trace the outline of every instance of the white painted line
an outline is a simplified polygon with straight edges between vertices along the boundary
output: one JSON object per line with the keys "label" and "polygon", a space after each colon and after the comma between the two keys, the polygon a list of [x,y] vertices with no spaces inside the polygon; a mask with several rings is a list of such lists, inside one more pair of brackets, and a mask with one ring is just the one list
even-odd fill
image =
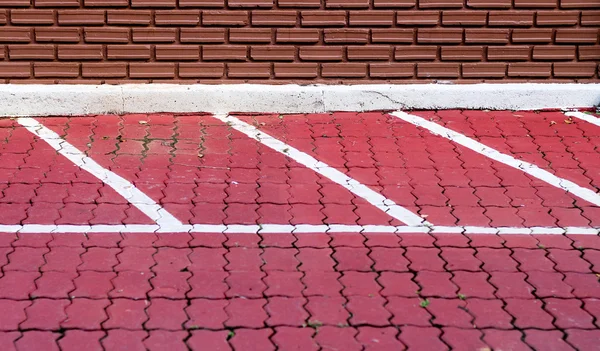
{"label": "white painted line", "polygon": [[600,118],[596,117],[592,115],[581,112],[576,111],[572,111],[570,112],[566,112],[565,115],[569,117],[574,117],[585,121],[593,124],[600,127]]}
{"label": "white painted line", "polygon": [[589,189],[580,186],[571,181],[559,177],[528,162],[518,160],[511,156],[498,151],[464,135],[418,116],[412,115],[401,111],[392,112],[391,115],[417,126],[427,129],[432,133],[441,136],[487,157],[528,174],[551,185],[566,191],[597,206],[600,206],[600,195]]}
{"label": "white painted line", "polygon": [[[426,227],[396,226],[373,226],[335,225],[334,230],[329,229],[333,226],[321,225],[283,225],[275,224],[253,225],[184,225],[175,227],[170,233],[226,233],[239,234],[274,233],[287,234],[292,233],[296,234],[309,233],[373,233],[408,234],[429,233],[452,234],[458,233],[483,235],[492,234],[533,234],[556,235],[572,234],[593,235],[600,235],[600,228],[584,227],[568,227],[564,228],[554,227],[491,227],[455,226]],[[52,225],[26,224],[24,225],[0,225],[0,233],[74,233],[146,233],[161,232],[161,227],[156,225]]]}
{"label": "white painted line", "polygon": [[232,116],[215,114],[214,117],[226,123],[236,130],[282,154],[289,157],[297,162],[322,175],[345,188],[357,196],[364,199],[392,217],[410,226],[430,226],[432,225],[416,214],[396,204],[382,195],[352,178],[307,154],[283,142]]}
{"label": "white painted line", "polygon": [[34,119],[30,118],[17,118],[18,123],[47,143],[59,153],[84,170],[88,172],[108,185],[156,223],[163,229],[169,231],[182,224],[179,220],[169,213],[148,196],[135,187],[132,183],[111,171],[106,169],[72,145],[64,140],[57,134],[44,126]]}

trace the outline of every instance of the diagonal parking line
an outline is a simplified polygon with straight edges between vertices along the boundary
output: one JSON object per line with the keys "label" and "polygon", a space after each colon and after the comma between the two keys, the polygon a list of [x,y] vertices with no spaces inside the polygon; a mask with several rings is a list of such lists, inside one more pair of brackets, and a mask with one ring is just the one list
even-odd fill
{"label": "diagonal parking line", "polygon": [[183,225],[179,220],[169,213],[147,195],[135,187],[132,183],[111,171],[106,169],[72,145],[63,139],[57,134],[40,123],[36,120],[31,118],[17,118],[18,123],[47,143],[59,153],[64,156],[80,168],[88,172],[108,185],[156,223],[164,230],[171,230]]}
{"label": "diagonal parking line", "polygon": [[558,188],[562,189],[597,206],[600,206],[600,195],[589,189],[580,186],[573,182],[557,176],[531,163],[519,160],[509,155],[502,153],[479,142],[464,135],[418,116],[412,115],[401,111],[397,111],[389,114],[414,125],[428,130],[432,133],[443,137],[487,157],[511,167],[522,171],[527,174]]}
{"label": "diagonal parking line", "polygon": [[392,217],[410,226],[416,227],[421,226],[431,226],[431,223],[429,223],[419,216],[373,190],[354,179],[307,154],[285,143],[230,115],[212,115],[216,118],[226,123],[238,131],[274,150],[287,156],[299,163],[340,185]]}
{"label": "diagonal parking line", "polygon": [[566,112],[565,115],[569,117],[574,117],[585,121],[600,127],[600,118],[592,116],[592,115],[577,111],[572,111],[570,112]]}

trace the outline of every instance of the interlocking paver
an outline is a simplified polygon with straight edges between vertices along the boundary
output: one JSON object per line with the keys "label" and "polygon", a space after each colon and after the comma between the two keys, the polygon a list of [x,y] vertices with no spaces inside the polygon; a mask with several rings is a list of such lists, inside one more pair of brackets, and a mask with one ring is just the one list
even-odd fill
{"label": "interlocking paver", "polygon": [[298,327],[304,324],[309,316],[309,314],[305,311],[303,306],[307,303],[306,299],[302,298],[273,297],[268,300],[268,302],[264,309],[270,317],[266,321],[267,326],[294,326]]}
{"label": "interlocking paver", "polygon": [[490,272],[490,276],[489,282],[496,287],[496,296],[501,299],[510,298],[521,298],[525,299],[529,298],[533,298],[534,287],[529,284],[525,281],[527,277],[523,272]]}
{"label": "interlocking paver", "polygon": [[[0,324],[0,349],[26,348],[75,350],[86,349],[201,349],[228,350],[395,349],[593,349],[600,310],[598,277],[600,237],[574,234],[476,234],[444,233],[406,233],[406,224],[363,199],[352,182],[353,192],[219,121],[205,114],[175,116],[166,114],[39,119],[47,127],[54,130],[101,165],[129,181],[183,223],[199,224],[190,232],[123,233],[97,232],[112,227],[94,227],[93,233],[0,233],[0,306],[6,315]],[[378,112],[318,114],[237,116],[268,134],[329,165],[437,226],[499,226],[508,233],[526,226],[554,227],[567,226],[588,228],[594,225],[596,207],[557,187],[386,114]],[[11,120],[0,132],[5,137],[0,158],[0,223],[9,224],[127,225],[154,224],[147,216],[108,185],[81,169]],[[562,112],[450,111],[412,111],[518,159],[530,162],[591,190],[600,185],[596,175],[598,131],[582,122],[562,124]],[[241,234],[225,228],[206,233],[196,231],[207,224],[261,225],[257,234]],[[402,226],[398,233],[355,229],[327,228],[327,224]],[[303,224],[291,233],[272,233],[264,224]],[[308,225],[317,225],[323,233],[304,233]]]}
{"label": "interlocking paver", "polygon": [[129,329],[138,330],[142,329],[143,324],[148,318],[145,312],[148,302],[144,301],[138,301],[126,299],[114,299],[106,311],[108,315],[108,320],[103,323],[103,327],[107,329]]}
{"label": "interlocking paver", "polygon": [[552,348],[554,350],[560,351],[575,350],[563,340],[563,333],[560,331],[532,330],[528,330],[523,333],[525,333],[525,337],[524,341],[532,347],[540,350]]}
{"label": "interlocking paver", "polygon": [[521,332],[517,330],[502,330],[488,329],[484,331],[484,337],[483,339],[491,348],[501,350],[507,350],[524,351],[531,350],[531,347],[527,346],[522,340],[523,337]]}
{"label": "interlocking paver", "polygon": [[224,324],[228,327],[259,328],[263,327],[269,316],[265,310],[265,304],[267,303],[265,299],[251,299],[238,298],[229,300],[229,304],[224,308],[229,318]]}
{"label": "interlocking paver", "polygon": [[428,327],[424,328],[422,327],[404,326],[399,329],[401,330],[399,338],[402,343],[406,345],[408,349],[431,350],[449,350],[448,346],[440,340],[441,332],[439,329]]}
{"label": "interlocking paver", "polygon": [[85,350],[96,351],[102,351],[103,349],[100,340],[105,336],[105,332],[101,331],[88,331],[72,329],[66,331],[63,337],[58,340],[58,344],[62,350],[69,351]]}
{"label": "interlocking paver", "polygon": [[203,328],[212,329],[223,329],[224,323],[228,318],[225,308],[228,304],[228,300],[198,299],[193,299],[185,309],[185,310],[190,319],[186,322],[186,328],[191,329]]}
{"label": "interlocking paver", "polygon": [[65,310],[67,317],[61,324],[62,328],[67,328],[91,330],[97,330],[101,329],[101,323],[108,319],[108,317],[105,312],[105,310],[111,303],[106,299],[96,299],[96,300],[81,298],[73,300],[71,304],[67,306]]}
{"label": "interlocking paver", "polygon": [[61,322],[66,319],[65,309],[69,304],[69,300],[67,300],[36,299],[25,311],[27,315],[27,319],[22,323],[20,324],[20,328],[26,329],[53,330],[58,330]]}
{"label": "interlocking paver", "polygon": [[505,310],[515,318],[514,325],[520,328],[553,329],[552,320],[553,322],[553,317],[542,309],[542,300],[524,299],[518,299],[511,298],[505,299],[506,305]]}
{"label": "interlocking paver", "polygon": [[544,300],[545,308],[555,319],[554,324],[557,328],[562,329],[575,328],[590,329],[594,328],[593,321],[593,317],[582,309],[582,305],[581,301],[572,299],[566,299],[548,298]]}
{"label": "interlocking paver", "polygon": [[263,350],[268,351],[275,350],[275,347],[269,338],[273,335],[273,331],[269,329],[261,329],[257,330],[251,329],[236,329],[234,337],[229,341],[234,350]]}

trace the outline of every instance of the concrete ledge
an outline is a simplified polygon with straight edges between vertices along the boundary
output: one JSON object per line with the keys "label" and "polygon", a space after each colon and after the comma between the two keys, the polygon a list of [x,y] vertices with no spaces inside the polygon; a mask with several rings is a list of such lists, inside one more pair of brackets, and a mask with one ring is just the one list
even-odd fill
{"label": "concrete ledge", "polygon": [[510,110],[521,110],[551,108],[591,107],[600,104],[600,84],[488,84],[462,85],[317,85],[309,86],[287,85],[200,85],[135,84],[117,86],[109,85],[0,85],[0,116],[81,115],[112,113],[189,112],[211,112],[215,113],[244,112],[310,113],[334,111],[358,111],[416,109],[451,109],[456,108]]}

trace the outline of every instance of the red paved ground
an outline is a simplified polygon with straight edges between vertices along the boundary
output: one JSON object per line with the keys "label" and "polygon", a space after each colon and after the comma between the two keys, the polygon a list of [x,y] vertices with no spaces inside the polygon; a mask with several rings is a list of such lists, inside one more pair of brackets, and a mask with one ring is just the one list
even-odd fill
{"label": "red paved ground", "polygon": [[[528,235],[337,233],[320,234],[94,233],[88,234],[0,233],[0,350],[400,350],[406,348],[413,350],[598,350],[600,343],[600,238],[596,235]],[[105,167],[127,179],[186,224],[402,224],[340,186],[238,132],[209,115],[181,116],[165,114],[37,119]],[[336,113],[332,115],[268,116],[237,116],[265,132],[336,168],[437,225],[582,227],[591,229],[600,225],[600,209],[561,190],[430,133],[382,113]],[[151,220],[106,185],[73,164],[13,120],[0,120],[0,225],[39,224],[153,224]],[[442,111],[414,112],[597,192],[600,181],[600,128],[580,120],[569,120],[560,112],[510,112]]]}

